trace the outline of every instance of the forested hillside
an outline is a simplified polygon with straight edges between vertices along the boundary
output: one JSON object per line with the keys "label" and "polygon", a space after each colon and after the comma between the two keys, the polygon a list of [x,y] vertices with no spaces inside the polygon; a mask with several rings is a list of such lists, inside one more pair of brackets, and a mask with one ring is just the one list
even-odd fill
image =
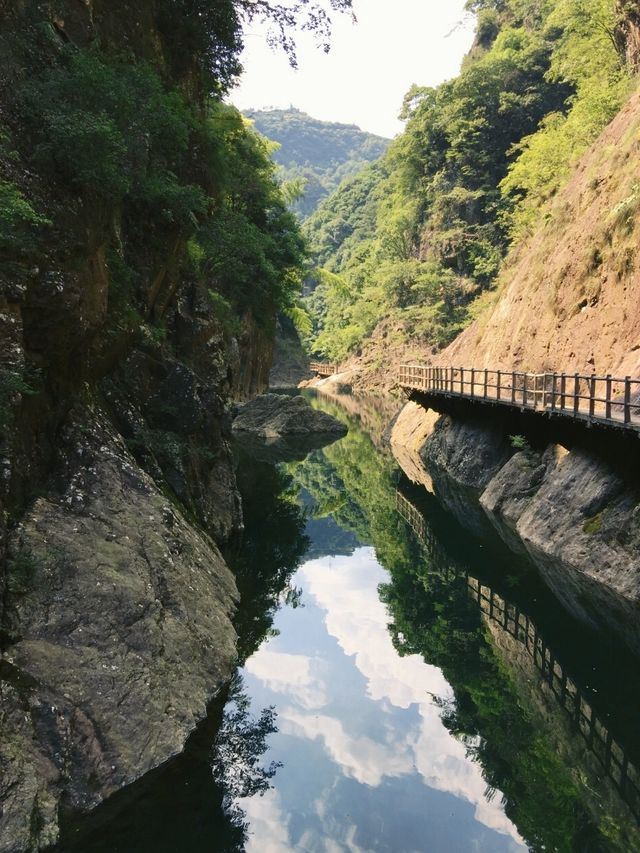
{"label": "forested hillside", "polygon": [[362,131],[356,126],[318,120],[297,109],[292,108],[285,110],[249,111],[245,113],[260,133],[278,143],[280,147],[273,152],[273,158],[278,165],[278,177],[283,181],[298,181],[304,195],[293,204],[292,208],[303,220],[312,214],[323,199],[336,189],[343,179],[355,174],[367,163],[380,157],[387,148],[389,141],[381,137]]}
{"label": "forested hillside", "polygon": [[505,0],[471,1],[467,7],[477,14],[476,38],[458,77],[435,88],[412,87],[402,105],[407,128],[381,159],[344,183],[305,224],[318,266],[307,303],[315,327],[308,344],[312,350],[335,361],[362,350],[370,336],[384,337],[385,346],[410,344],[424,353],[449,343],[483,308],[483,292],[493,289],[507,252],[546,220],[549,202],[569,178],[579,158],[611,121],[633,89],[633,52],[630,48],[628,4],[616,4],[611,0]]}

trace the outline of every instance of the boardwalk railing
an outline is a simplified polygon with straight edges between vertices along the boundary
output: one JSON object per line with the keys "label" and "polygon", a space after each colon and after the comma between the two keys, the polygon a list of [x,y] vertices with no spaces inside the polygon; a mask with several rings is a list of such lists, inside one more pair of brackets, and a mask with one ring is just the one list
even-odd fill
{"label": "boardwalk railing", "polygon": [[473,599],[477,601],[484,618],[497,624],[523,647],[560,706],[569,717],[571,723],[600,763],[636,819],[640,822],[640,773],[637,767],[629,758],[623,746],[612,734],[605,719],[597,713],[582,690],[572,678],[547,644],[534,622],[515,605],[507,601],[496,592],[471,575],[467,568],[443,554],[444,550],[433,535],[423,515],[401,493],[396,492],[396,507],[400,516],[409,524],[426,553],[436,564],[433,573],[438,577],[449,581],[463,578]]}
{"label": "boardwalk railing", "polygon": [[414,364],[400,366],[398,383],[406,390],[451,397],[458,397],[542,412],[552,415],[561,415],[578,420],[640,431],[640,379],[565,373],[532,373],[456,367],[430,367]]}
{"label": "boardwalk railing", "polygon": [[311,362],[310,366],[310,370],[320,376],[328,377],[335,374],[338,372],[338,368],[337,364],[317,362]]}

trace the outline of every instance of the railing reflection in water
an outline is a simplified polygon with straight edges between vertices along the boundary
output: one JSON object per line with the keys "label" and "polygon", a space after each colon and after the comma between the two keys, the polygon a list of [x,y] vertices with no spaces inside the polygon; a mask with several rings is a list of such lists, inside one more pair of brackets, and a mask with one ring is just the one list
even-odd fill
{"label": "railing reflection in water", "polygon": [[509,602],[469,573],[468,569],[450,557],[432,534],[423,516],[399,490],[396,494],[396,506],[399,514],[411,527],[428,556],[435,559],[434,574],[447,581],[464,580],[471,595],[477,602],[484,616],[498,625],[523,646],[559,704],[570,718],[574,726],[598,760],[635,817],[640,823],[640,774],[636,765],[629,760],[624,748],[614,736],[543,638],[534,622],[515,605]]}

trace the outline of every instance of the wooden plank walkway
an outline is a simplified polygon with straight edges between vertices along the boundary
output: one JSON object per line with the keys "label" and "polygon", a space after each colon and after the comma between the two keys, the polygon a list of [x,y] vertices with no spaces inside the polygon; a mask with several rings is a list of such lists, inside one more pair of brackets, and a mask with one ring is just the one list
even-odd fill
{"label": "wooden plank walkway", "polygon": [[310,370],[318,376],[327,377],[338,373],[338,366],[332,363],[314,362],[310,362]]}
{"label": "wooden plank walkway", "polygon": [[415,364],[400,366],[398,383],[408,393],[418,391],[425,394],[453,398],[462,398],[489,404],[498,404],[520,409],[534,411],[552,416],[562,416],[590,424],[599,424],[640,433],[640,379],[579,374],[551,373],[530,373],[458,367],[431,367]]}
{"label": "wooden plank walkway", "polygon": [[477,603],[484,619],[495,622],[516,641],[522,645],[559,705],[568,716],[573,729],[582,737],[636,818],[640,823],[640,770],[630,759],[623,745],[612,733],[605,718],[596,711],[588,696],[566,670],[533,621],[514,604],[509,602],[473,576],[470,568],[452,560],[434,536],[424,516],[401,492],[396,491],[396,510],[412,529],[429,560],[431,574],[446,582],[464,582],[470,594]]}

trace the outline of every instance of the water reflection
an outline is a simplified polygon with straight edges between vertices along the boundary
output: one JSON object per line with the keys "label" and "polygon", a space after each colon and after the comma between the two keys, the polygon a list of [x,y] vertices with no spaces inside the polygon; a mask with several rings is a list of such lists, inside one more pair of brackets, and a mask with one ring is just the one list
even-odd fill
{"label": "water reflection", "polygon": [[[621,683],[634,681],[635,663],[613,646],[601,648],[565,615],[530,570],[508,564],[462,531],[451,519],[444,519],[446,545],[428,549],[409,533],[397,509],[396,470],[351,422],[348,438],[289,469],[310,494],[303,499],[312,515],[331,516],[369,548],[306,563],[295,577],[308,604],[304,623],[292,624],[285,612],[277,617],[280,635],[248,662],[252,694],[281,708],[281,734],[273,740],[272,751],[285,765],[268,802],[260,804],[259,831],[249,842],[252,850],[270,837],[275,849],[389,849],[470,850],[475,849],[640,850],[636,822],[614,787],[608,783],[594,756],[543,693],[549,673],[526,652],[520,657],[515,638],[477,604],[469,594],[469,556],[482,589],[489,583],[497,609],[498,589],[506,587],[516,599],[522,623],[530,606],[538,622],[553,621],[554,648],[565,648],[582,683],[601,684],[607,717],[615,717],[617,730],[630,732],[639,706],[637,689],[621,690]],[[304,767],[314,766],[314,780],[299,776],[289,784],[289,764],[299,766],[302,754]],[[292,654],[308,631],[316,638],[303,660]],[[608,652],[617,654],[618,680],[606,674]],[[592,739],[606,745],[609,731],[594,721]],[[579,687],[584,720],[593,716],[584,687]],[[443,513],[432,501],[428,509],[441,525]],[[565,697],[570,697],[579,681],[567,680]],[[434,805],[445,792],[454,802]],[[312,547],[321,555],[323,543],[313,539]]]}
{"label": "water reflection", "polygon": [[[451,559],[434,535],[426,519],[404,494],[399,490],[395,496],[398,511],[415,533],[432,562],[433,570],[452,584],[461,581],[474,601],[497,646],[502,646],[507,654],[518,659],[525,669],[531,666],[540,675],[538,688],[546,688],[547,697],[554,700],[567,715],[572,724],[570,736],[580,735],[593,756],[598,759],[602,770],[628,805],[636,820],[640,820],[640,774],[621,739],[615,736],[608,720],[609,712],[599,712],[592,700],[593,693],[584,689],[570,673],[533,619],[516,604],[506,599],[497,591],[473,576],[471,567]],[[453,724],[454,711],[448,720]]]}
{"label": "water reflection", "polygon": [[[347,438],[278,467],[246,458],[238,469],[247,522],[244,539],[230,556],[244,600],[238,622],[243,679],[226,705],[223,696],[181,756],[112,801],[87,823],[68,828],[65,851],[148,853],[218,851],[420,851],[440,852],[545,850],[627,851],[640,849],[640,836],[629,805],[639,751],[637,724],[640,693],[635,677],[637,663],[614,645],[607,646],[570,620],[529,568],[516,565],[490,543],[473,540],[428,496],[402,483],[395,466],[350,419]],[[340,417],[339,408],[321,404]]]}
{"label": "water reflection", "polygon": [[271,739],[270,754],[285,762],[274,782],[274,793],[264,802],[254,800],[241,802],[254,831],[247,850],[322,849],[406,850],[426,849],[523,850],[517,830],[505,815],[499,797],[489,801],[480,766],[468,757],[466,744],[453,738],[442,722],[440,700],[451,700],[452,693],[440,670],[416,656],[400,658],[394,649],[387,629],[388,615],[377,594],[377,585],[388,578],[368,546],[347,557],[317,559],[303,565],[295,579],[304,590],[305,614],[281,611],[275,619],[280,635],[266,643],[246,664],[247,687],[259,704],[272,703],[278,707],[280,733]]}
{"label": "water reflection", "polygon": [[223,792],[222,808],[231,825],[239,830],[243,843],[247,840],[249,827],[245,814],[238,803],[239,799],[262,795],[270,789],[270,783],[281,763],[272,761],[265,767],[258,759],[267,751],[267,738],[277,732],[276,715],[273,706],[263,708],[257,719],[250,715],[250,700],[244,688],[243,679],[236,673],[231,684],[222,720],[214,741],[211,758],[213,779]]}

